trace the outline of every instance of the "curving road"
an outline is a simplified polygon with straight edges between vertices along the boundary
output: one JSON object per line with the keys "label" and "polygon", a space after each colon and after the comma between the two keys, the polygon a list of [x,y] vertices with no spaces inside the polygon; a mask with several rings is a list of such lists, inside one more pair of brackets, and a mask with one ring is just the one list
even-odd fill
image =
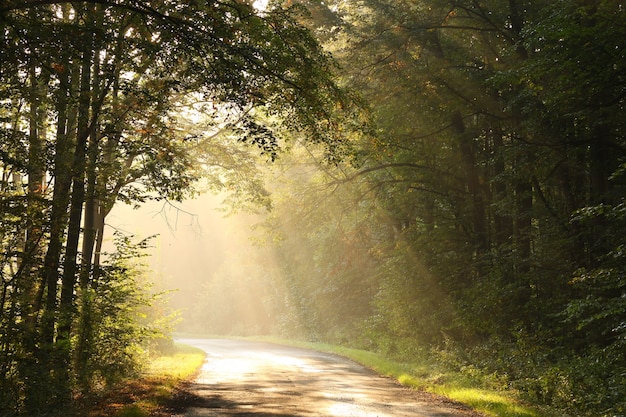
{"label": "curving road", "polygon": [[260,342],[214,339],[178,339],[179,342],[198,347],[207,353],[207,358],[197,379],[179,395],[178,402],[184,404],[184,410],[172,415],[182,417],[235,416],[284,417],[288,416],[359,417],[383,417],[400,416],[423,417],[477,417],[481,415],[438,397],[405,388],[388,378],[381,377],[369,370],[347,359],[330,354]]}

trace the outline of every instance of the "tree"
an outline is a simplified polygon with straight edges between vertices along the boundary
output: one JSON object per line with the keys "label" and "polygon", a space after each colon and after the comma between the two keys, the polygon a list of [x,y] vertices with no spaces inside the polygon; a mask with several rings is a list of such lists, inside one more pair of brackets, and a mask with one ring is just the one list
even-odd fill
{"label": "tree", "polygon": [[[623,318],[622,283],[616,239],[623,199],[624,128],[623,41],[624,15],[620,5],[611,1],[577,2],[514,1],[504,2],[453,1],[449,2],[368,0],[361,2],[307,2],[319,26],[315,29],[341,63],[343,81],[360,92],[370,107],[375,128],[356,142],[353,164],[339,173],[319,168],[328,175],[318,187],[330,186],[336,194],[362,190],[355,217],[370,219],[370,231],[362,244],[378,256],[362,281],[374,295],[370,330],[371,346],[396,353],[420,342],[442,348],[439,330],[489,371],[503,372],[530,395],[563,407],[577,407],[573,414],[619,413],[621,403],[614,394],[621,391],[618,375],[623,371],[623,355],[618,353]],[[335,260],[343,211],[329,210],[309,223],[317,212],[295,218],[297,226],[307,231],[308,256],[301,266],[307,271]],[[314,305],[313,284],[299,272],[292,274],[304,306]],[[333,304],[343,302],[345,297],[333,298],[331,288],[341,286],[341,277],[315,276]],[[580,398],[583,390],[601,394],[587,396],[586,405],[573,405],[567,398]],[[613,364],[591,372],[593,360]],[[439,306],[432,306],[433,296],[443,300]],[[570,361],[553,359],[566,355],[577,359]],[[582,382],[586,375],[594,386]]]}
{"label": "tree", "polygon": [[[21,202],[7,218],[14,227],[3,226],[3,333],[13,337],[4,339],[3,356],[9,360],[2,373],[3,400],[13,412],[34,415],[58,409],[69,401],[75,377],[84,391],[90,389],[94,370],[91,366],[97,329],[93,309],[99,302],[95,289],[103,275],[100,256],[104,219],[115,201],[140,202],[156,192],[162,198],[180,199],[189,192],[200,171],[192,167],[194,151],[217,149],[208,145],[218,130],[230,129],[239,141],[245,141],[273,159],[280,147],[279,124],[304,132],[311,140],[325,145],[329,154],[338,155],[342,146],[338,131],[338,107],[350,107],[349,99],[332,80],[333,62],[298,20],[302,13],[299,7],[269,9],[261,12],[245,2],[106,1],[51,1],[6,2],[0,7],[1,53],[8,63],[0,72],[3,104],[2,141],[3,202]],[[212,108],[216,128],[208,132],[177,129],[175,113],[188,103],[187,97],[198,97]],[[20,252],[9,249],[27,231]],[[23,392],[18,387],[16,377],[23,381]],[[237,166],[225,163],[226,171]],[[23,351],[21,360],[14,352]]]}

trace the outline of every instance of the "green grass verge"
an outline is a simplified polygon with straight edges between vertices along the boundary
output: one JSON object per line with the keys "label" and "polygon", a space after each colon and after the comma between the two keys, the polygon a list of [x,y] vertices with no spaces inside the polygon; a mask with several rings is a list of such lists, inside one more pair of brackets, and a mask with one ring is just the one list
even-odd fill
{"label": "green grass verge", "polygon": [[146,375],[160,377],[177,380],[183,379],[187,379],[194,375],[204,361],[205,357],[205,353],[201,349],[181,344],[175,344],[176,352],[170,355],[162,355],[152,359],[149,364],[146,371]]}
{"label": "green grass verge", "polygon": [[204,361],[206,355],[202,350],[189,346],[177,344],[175,353],[163,355],[151,359],[148,365],[144,376],[139,380],[131,382],[136,393],[136,400],[129,404],[124,404],[113,414],[117,417],[147,417],[166,404],[171,400],[175,389],[180,383],[193,377]]}

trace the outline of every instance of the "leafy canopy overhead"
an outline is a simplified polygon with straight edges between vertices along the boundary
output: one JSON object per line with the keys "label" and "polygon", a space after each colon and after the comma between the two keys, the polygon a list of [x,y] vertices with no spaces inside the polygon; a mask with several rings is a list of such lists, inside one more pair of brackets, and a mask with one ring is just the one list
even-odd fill
{"label": "leafy canopy overhead", "polygon": [[[311,34],[301,23],[306,16],[306,10],[300,6],[275,7],[260,11],[247,2],[235,1],[175,1],[97,0],[81,2],[33,1],[10,1],[0,8],[0,23],[13,47],[40,47],[42,57],[53,61],[42,60],[43,70],[55,76],[65,68],[53,59],[59,48],[57,37],[60,31],[67,35],[64,39],[76,55],[88,47],[96,50],[120,48],[127,49],[125,57],[108,63],[112,72],[120,71],[121,60],[127,60],[125,84],[131,85],[138,73],[153,80],[151,87],[180,93],[193,92],[202,94],[205,100],[233,105],[240,110],[248,111],[252,108],[262,108],[265,115],[278,116],[284,128],[305,132],[308,140],[325,144],[329,151],[338,151],[340,142],[334,113],[349,106],[349,99],[333,81],[334,62]],[[255,118],[245,118],[240,126],[248,132],[242,138],[259,146],[264,153],[274,154],[277,149],[276,129],[265,130]],[[100,18],[78,25],[61,23],[61,8],[68,4],[78,7],[100,7]],[[92,45],[85,45],[85,31],[95,34]],[[46,15],[35,22],[31,19],[33,9]],[[40,31],[32,26],[40,23]],[[125,36],[119,39],[120,30]],[[50,47],[58,49],[45,51]]]}
{"label": "leafy canopy overhead", "polygon": [[[248,194],[248,202],[266,204],[267,198],[255,174],[255,161],[243,144],[250,144],[269,159],[274,159],[283,145],[281,138],[287,130],[299,140],[321,144],[329,160],[344,158],[346,124],[341,116],[354,107],[352,98],[335,83],[333,61],[303,24],[306,14],[302,7],[278,5],[262,10],[245,1],[102,0],[80,1],[8,0],[0,3],[0,201],[11,210],[0,210],[0,243],[2,282],[0,353],[8,364],[0,372],[0,408],[10,407],[14,415],[47,415],[51,409],[65,410],[76,391],[88,392],[96,386],[97,373],[125,374],[125,369],[96,369],[97,320],[123,320],[122,316],[94,314],[105,294],[95,292],[106,272],[101,261],[105,219],[115,202],[139,203],[148,198],[182,199],[194,192],[198,178],[205,177],[211,190],[227,190],[236,196]],[[128,341],[132,329],[119,327],[124,334],[103,342],[101,351],[120,348],[108,341]]]}

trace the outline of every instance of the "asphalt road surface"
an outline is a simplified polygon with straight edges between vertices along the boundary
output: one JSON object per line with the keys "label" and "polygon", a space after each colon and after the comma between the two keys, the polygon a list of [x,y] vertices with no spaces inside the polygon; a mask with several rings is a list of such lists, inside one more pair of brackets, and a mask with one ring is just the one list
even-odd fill
{"label": "asphalt road surface", "polygon": [[214,339],[180,339],[179,342],[203,349],[208,355],[197,379],[179,392],[177,403],[182,407],[170,415],[183,417],[241,416],[276,417],[280,416],[369,417],[409,416],[414,417],[480,417],[477,413],[439,397],[402,387],[393,380],[378,375],[354,362],[336,355],[260,342]]}

